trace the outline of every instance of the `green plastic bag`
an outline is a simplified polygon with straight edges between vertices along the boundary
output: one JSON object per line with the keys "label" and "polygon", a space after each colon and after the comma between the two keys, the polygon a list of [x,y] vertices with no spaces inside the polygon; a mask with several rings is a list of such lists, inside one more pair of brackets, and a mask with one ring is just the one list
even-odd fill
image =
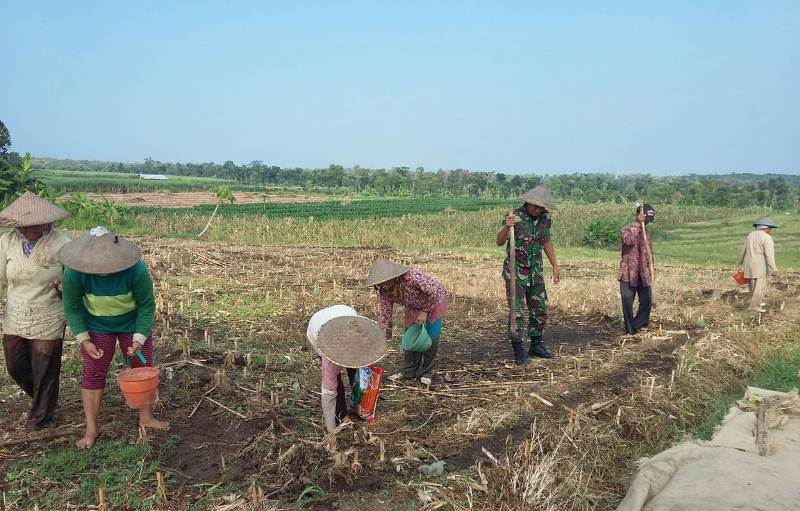
{"label": "green plastic bag", "polygon": [[406,330],[403,336],[401,344],[403,351],[417,352],[419,353],[428,351],[431,347],[432,341],[425,327],[418,324],[414,324]]}

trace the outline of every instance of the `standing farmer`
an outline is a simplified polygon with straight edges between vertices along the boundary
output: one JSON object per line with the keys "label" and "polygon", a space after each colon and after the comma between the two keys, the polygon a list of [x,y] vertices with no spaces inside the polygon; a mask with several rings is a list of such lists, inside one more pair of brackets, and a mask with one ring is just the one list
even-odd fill
{"label": "standing farmer", "polygon": [[[85,436],[76,443],[79,450],[92,447],[98,435],[97,418],[103,397],[107,373],[118,342],[124,357],[130,360],[132,367],[142,367],[135,353],[140,350],[150,368],[153,364],[153,343],[151,335],[155,310],[153,285],[149,271],[141,259],[141,251],[132,242],[108,232],[104,227],[96,227],[76,240],[65,245],[58,254],[65,269],[63,279],[63,302],[66,318],[72,332],[80,343],[83,366],[81,382],[82,400],[86,422]],[[151,405],[139,410],[139,426],[168,430],[170,424],[154,419]]]}
{"label": "standing farmer", "polygon": [[[648,324],[652,306],[652,292],[651,288],[655,273],[652,256],[652,240],[647,231],[646,225],[654,221],[655,210],[649,205],[637,206],[635,221],[624,226],[621,230],[621,256],[618,281],[619,280],[625,331],[629,334],[636,334],[642,328]],[[636,315],[633,314],[633,303],[637,294],[639,298],[639,303]]]}
{"label": "standing farmer", "polygon": [[0,224],[15,228],[0,238],[0,294],[6,294],[5,312],[2,325],[5,360],[9,374],[24,392],[31,397],[31,405],[25,426],[30,430],[38,430],[50,424],[57,403],[65,322],[60,293],[62,267],[58,260],[58,250],[70,240],[64,233],[53,228],[53,223],[69,216],[68,212],[31,193],[27,192],[0,212]]}
{"label": "standing farmer", "polygon": [[432,374],[435,367],[443,316],[448,306],[448,298],[446,290],[438,280],[421,271],[396,264],[386,260],[377,260],[373,265],[364,283],[364,287],[374,287],[377,291],[381,311],[380,325],[387,340],[391,339],[393,305],[398,304],[404,306],[404,325],[406,329],[415,323],[425,327],[432,341],[430,348],[424,352],[405,351],[402,371],[389,377],[394,382],[401,378],[410,379],[418,379],[423,385],[430,386]]}
{"label": "standing farmer", "polygon": [[756,230],[748,235],[741,249],[739,259],[739,265],[743,267],[744,276],[748,279],[748,283],[751,294],[751,299],[749,310],[756,312],[766,312],[763,301],[767,286],[769,273],[774,277],[778,277],[778,271],[775,263],[773,239],[770,235],[772,229],[779,227],[770,218],[764,217],[752,223]]}
{"label": "standing farmer", "polygon": [[544,358],[550,358],[554,355],[544,347],[542,337],[547,317],[547,294],[544,280],[542,252],[546,254],[552,268],[554,285],[560,281],[560,272],[550,234],[551,222],[547,209],[555,209],[555,201],[544,186],[538,186],[519,198],[525,202],[504,220],[504,225],[496,235],[496,245],[501,246],[509,242],[509,231],[513,226],[515,238],[515,254],[514,269],[516,273],[516,286],[512,291],[510,284],[510,264],[508,254],[503,265],[503,275],[509,307],[514,310],[515,326],[513,333],[510,314],[508,324],[508,336],[513,348],[515,364],[521,365],[528,361],[523,345],[525,338],[525,320],[523,312],[523,301],[527,304],[529,317],[527,334],[530,339],[528,355]]}

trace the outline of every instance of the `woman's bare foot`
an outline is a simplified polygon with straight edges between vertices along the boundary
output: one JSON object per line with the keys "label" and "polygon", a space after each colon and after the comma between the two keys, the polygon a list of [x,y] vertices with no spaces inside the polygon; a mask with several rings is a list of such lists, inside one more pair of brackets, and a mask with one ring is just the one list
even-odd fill
{"label": "woman's bare foot", "polygon": [[84,437],[77,441],[75,446],[79,449],[88,449],[93,446],[98,435],[96,433],[92,434],[87,432]]}
{"label": "woman's bare foot", "polygon": [[170,424],[164,421],[160,421],[151,416],[146,418],[144,417],[140,417],[139,425],[143,427],[161,430],[170,430]]}

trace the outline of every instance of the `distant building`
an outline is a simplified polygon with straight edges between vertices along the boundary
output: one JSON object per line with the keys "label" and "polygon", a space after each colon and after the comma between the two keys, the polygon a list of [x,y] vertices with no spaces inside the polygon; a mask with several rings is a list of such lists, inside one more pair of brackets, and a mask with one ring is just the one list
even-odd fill
{"label": "distant building", "polygon": [[151,180],[168,180],[167,176],[158,174],[138,174],[138,179]]}

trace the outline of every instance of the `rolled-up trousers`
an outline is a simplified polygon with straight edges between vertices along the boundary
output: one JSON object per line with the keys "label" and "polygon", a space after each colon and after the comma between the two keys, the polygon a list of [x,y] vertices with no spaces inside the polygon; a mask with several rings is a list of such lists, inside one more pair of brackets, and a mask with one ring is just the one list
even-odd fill
{"label": "rolled-up trousers", "polygon": [[14,335],[3,335],[3,346],[7,370],[9,374],[23,391],[31,397],[31,406],[26,423],[27,429],[39,429],[45,426],[52,420],[59,393],[59,382],[63,340],[46,340],[28,339]]}
{"label": "rolled-up trousers", "polygon": [[[631,286],[628,282],[620,281],[620,291],[624,321],[625,331],[629,334],[634,334],[649,322],[652,305],[652,299],[651,288],[648,286],[644,286],[640,280],[636,287]],[[639,299],[638,309],[635,316],[633,312],[633,303],[637,294]]]}

